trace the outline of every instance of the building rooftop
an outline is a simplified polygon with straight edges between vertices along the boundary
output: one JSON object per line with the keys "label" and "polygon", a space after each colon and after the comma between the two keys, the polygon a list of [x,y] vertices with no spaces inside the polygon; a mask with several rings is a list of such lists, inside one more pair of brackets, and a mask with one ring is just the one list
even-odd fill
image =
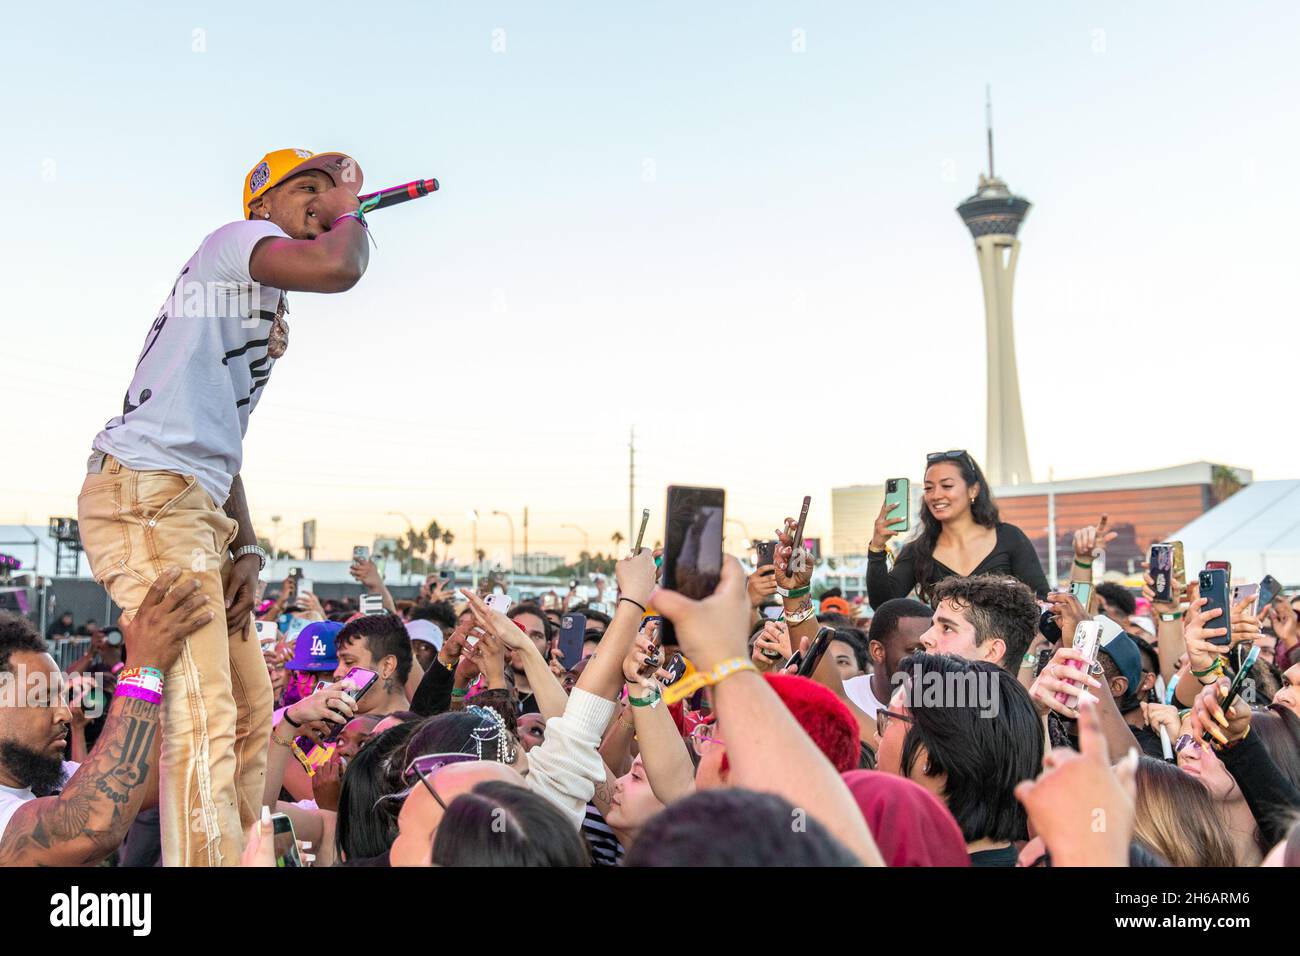
{"label": "building rooftop", "polygon": [[[1219,464],[1201,461],[1148,471],[995,487],[994,494],[996,498],[1009,498],[1045,495],[1051,492],[1056,494],[1169,487],[1192,485],[1212,484],[1214,470]],[[1254,473],[1247,469],[1232,467],[1232,471],[1243,484],[1251,484]]]}

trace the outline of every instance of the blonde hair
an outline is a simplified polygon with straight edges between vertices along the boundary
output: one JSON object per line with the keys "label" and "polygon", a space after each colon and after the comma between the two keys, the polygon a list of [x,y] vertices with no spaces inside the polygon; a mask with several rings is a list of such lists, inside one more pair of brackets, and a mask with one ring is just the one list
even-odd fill
{"label": "blonde hair", "polygon": [[1143,757],[1138,765],[1135,840],[1176,867],[1229,867],[1237,865],[1235,850],[1227,832],[1227,825],[1209,791],[1200,783],[1175,766],[1150,757]]}

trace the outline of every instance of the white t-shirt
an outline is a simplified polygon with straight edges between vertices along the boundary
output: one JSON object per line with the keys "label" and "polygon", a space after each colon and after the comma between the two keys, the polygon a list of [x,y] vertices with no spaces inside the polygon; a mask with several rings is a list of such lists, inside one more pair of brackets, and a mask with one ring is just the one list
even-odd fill
{"label": "white t-shirt", "polygon": [[252,281],[248,262],[256,244],[267,237],[289,238],[279,227],[267,221],[239,221],[223,226],[207,236],[185,266],[148,333],[123,405],[123,413],[109,421],[93,442],[94,448],[115,457],[128,468],[192,474],[220,508],[242,466],[242,442],[252,410],[257,404],[275,361],[268,353],[269,332],[285,293]]}
{"label": "white t-shirt", "polygon": [[870,718],[874,719],[878,711],[887,707],[887,702],[881,702],[876,699],[872,686],[872,674],[868,673],[851,678],[843,683],[846,696]]}
{"label": "white t-shirt", "polygon": [[[0,786],[0,839],[3,839],[4,833],[12,817],[23,804],[37,798],[30,789],[18,789],[4,786]],[[79,764],[65,761],[63,765],[63,769],[68,779],[77,771]]]}

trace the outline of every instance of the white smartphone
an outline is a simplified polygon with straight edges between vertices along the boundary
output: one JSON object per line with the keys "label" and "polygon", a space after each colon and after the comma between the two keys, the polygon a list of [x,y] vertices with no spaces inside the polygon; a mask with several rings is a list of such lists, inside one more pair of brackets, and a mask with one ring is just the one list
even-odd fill
{"label": "white smartphone", "polygon": [[510,598],[504,594],[493,593],[486,596],[485,601],[486,605],[491,609],[504,614],[508,612],[512,604]]}
{"label": "white smartphone", "polygon": [[376,615],[385,613],[382,595],[368,593],[360,595],[359,604],[359,610],[362,615]]}
{"label": "white smartphone", "polygon": [[278,640],[278,629],[275,621],[256,621],[255,625],[260,645],[264,652],[273,651]]}
{"label": "white smartphone", "polygon": [[352,553],[352,563],[357,564],[363,562],[368,561],[370,556],[370,551],[368,546],[354,546]]}
{"label": "white smartphone", "polygon": [[306,593],[314,593],[314,581],[310,579],[302,578],[298,580],[297,594],[300,595]]}
{"label": "white smartphone", "polygon": [[1232,586],[1231,593],[1231,604],[1234,606],[1244,600],[1248,597],[1253,599],[1258,596],[1259,586],[1257,583],[1245,583]]}

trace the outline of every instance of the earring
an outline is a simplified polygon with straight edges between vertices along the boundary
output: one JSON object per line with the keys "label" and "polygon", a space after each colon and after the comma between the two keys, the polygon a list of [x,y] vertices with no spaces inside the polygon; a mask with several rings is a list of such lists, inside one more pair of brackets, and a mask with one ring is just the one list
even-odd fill
{"label": "earring", "polygon": [[264,213],[264,217],[265,219],[269,219],[270,217],[269,213]]}

